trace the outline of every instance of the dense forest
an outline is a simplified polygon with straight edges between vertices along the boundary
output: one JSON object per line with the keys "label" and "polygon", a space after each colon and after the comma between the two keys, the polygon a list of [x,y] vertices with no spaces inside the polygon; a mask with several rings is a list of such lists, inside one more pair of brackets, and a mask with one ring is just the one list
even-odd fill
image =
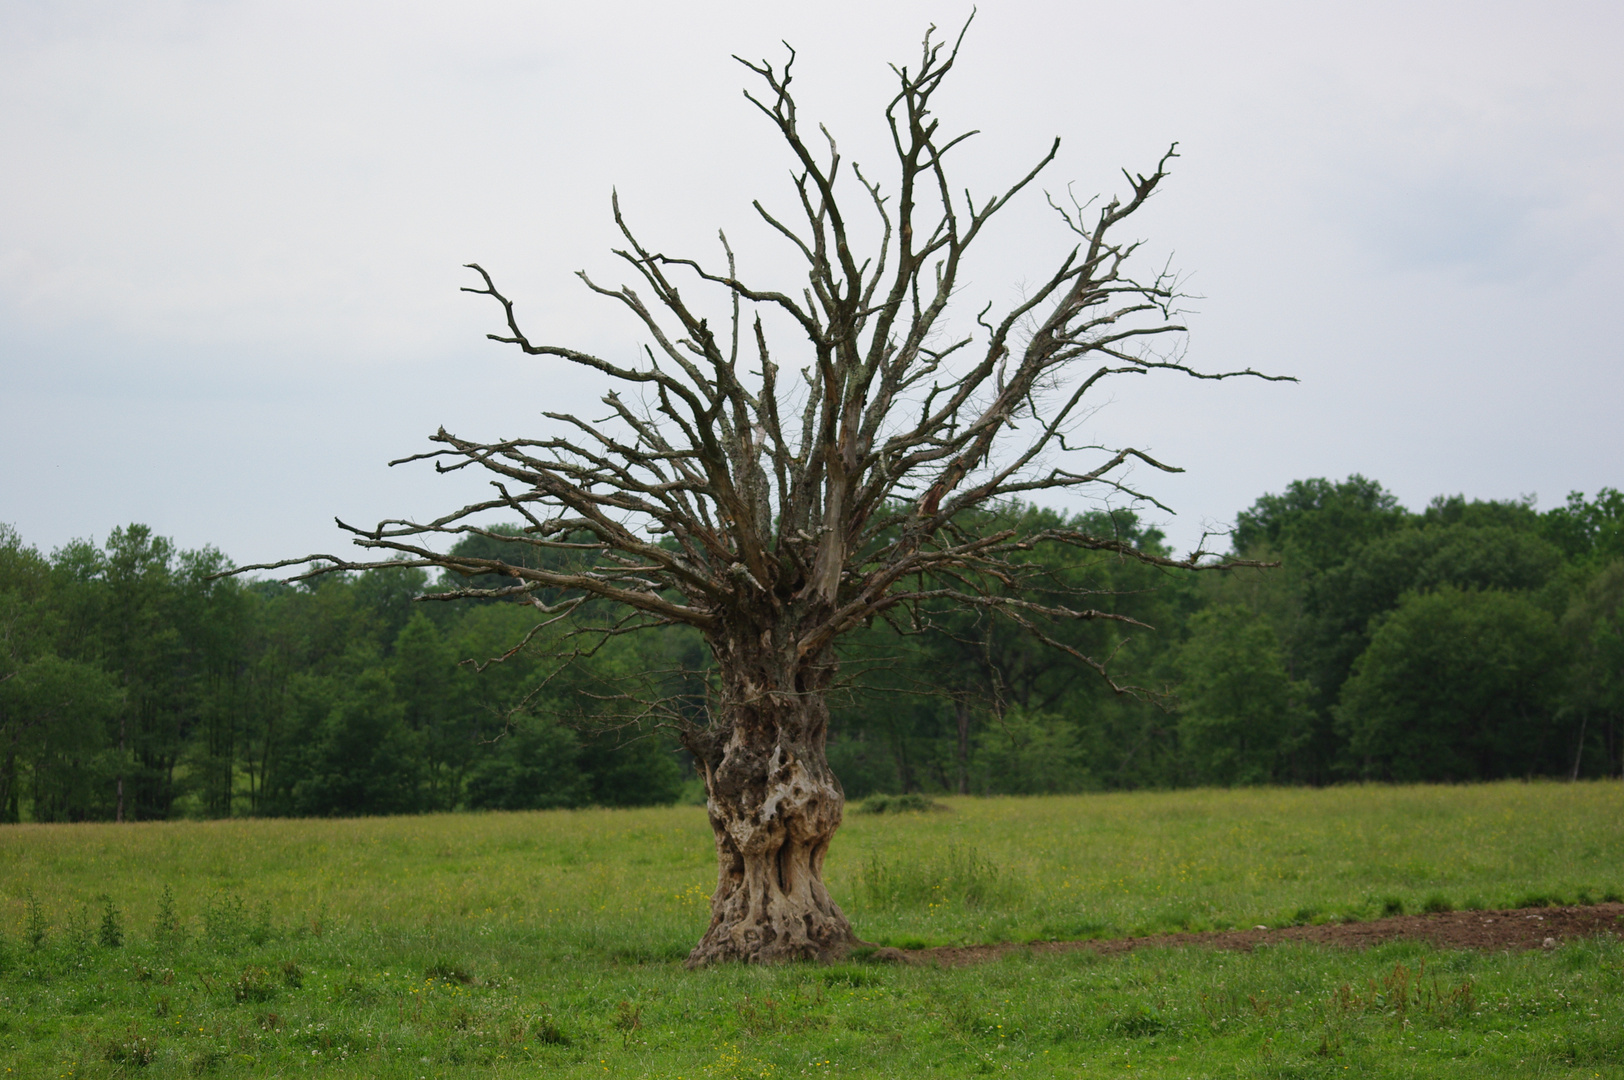
{"label": "dense forest", "polygon": [[[1612,488],[1540,513],[1529,503],[1441,498],[1413,513],[1372,480],[1298,481],[1239,514],[1230,539],[1236,556],[1281,564],[1277,569],[1194,574],[1066,548],[1032,551],[1033,575],[1017,585],[1041,602],[1061,595],[1131,619],[1072,623],[1048,645],[1010,623],[952,607],[922,614],[931,632],[903,635],[880,620],[848,639],[828,755],[850,796],[915,790],[995,794],[1200,785],[1624,776],[1624,496]],[[215,576],[231,564],[218,550],[184,551],[138,524],[43,555],[0,525],[0,822],[257,815],[343,815],[667,803],[702,790],[664,725],[702,715],[707,691],[706,650],[691,632],[673,628],[625,636],[594,634],[591,605],[539,631],[535,608],[499,601],[434,602],[438,582],[410,568],[321,577],[298,585]],[[1128,512],[1095,512],[1072,523],[1158,553],[1163,538]],[[1115,687],[1077,657],[1108,658]],[[1040,507],[1009,507],[1005,514],[1062,518]]]}

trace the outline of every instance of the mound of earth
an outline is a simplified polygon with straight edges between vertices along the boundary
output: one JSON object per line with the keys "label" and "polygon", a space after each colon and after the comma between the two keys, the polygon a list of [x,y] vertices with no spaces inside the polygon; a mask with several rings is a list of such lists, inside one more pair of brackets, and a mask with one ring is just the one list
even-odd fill
{"label": "mound of earth", "polygon": [[1605,903],[1587,906],[1465,911],[1390,917],[1364,922],[1293,926],[1281,928],[1162,934],[1128,938],[961,947],[939,947],[913,950],[879,949],[874,960],[949,966],[974,964],[1025,948],[1037,954],[1087,950],[1110,956],[1145,947],[1195,947],[1243,951],[1283,942],[1304,942],[1360,949],[1396,940],[1422,941],[1446,949],[1519,950],[1556,947],[1564,941],[1608,933],[1624,934],[1624,903]]}

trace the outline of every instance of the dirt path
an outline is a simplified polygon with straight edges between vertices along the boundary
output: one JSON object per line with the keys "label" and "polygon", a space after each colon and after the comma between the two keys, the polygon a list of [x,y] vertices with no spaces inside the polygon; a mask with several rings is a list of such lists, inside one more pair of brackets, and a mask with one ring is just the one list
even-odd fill
{"label": "dirt path", "polygon": [[1556,946],[1563,941],[1607,933],[1624,934],[1624,903],[1606,903],[1588,906],[1470,911],[1391,917],[1359,923],[1339,923],[1281,928],[1167,934],[1104,940],[1039,942],[1028,945],[942,947],[913,950],[882,949],[874,959],[913,964],[959,966],[986,961],[1023,948],[1039,954],[1086,950],[1112,956],[1138,948],[1187,946],[1248,951],[1258,946],[1287,942],[1308,942],[1360,949],[1394,940],[1424,941],[1444,949],[1519,950]]}

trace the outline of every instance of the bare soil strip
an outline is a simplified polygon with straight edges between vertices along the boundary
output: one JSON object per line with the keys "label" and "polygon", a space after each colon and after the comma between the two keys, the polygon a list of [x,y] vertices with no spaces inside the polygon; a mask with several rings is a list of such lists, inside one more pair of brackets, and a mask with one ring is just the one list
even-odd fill
{"label": "bare soil strip", "polygon": [[1395,940],[1423,941],[1440,948],[1497,951],[1556,947],[1564,941],[1606,934],[1624,934],[1624,903],[1604,903],[1587,906],[1468,911],[1389,917],[1365,922],[1294,926],[1282,928],[1162,934],[1128,938],[959,947],[941,947],[913,950],[881,949],[873,959],[921,965],[960,966],[986,961],[1023,949],[1040,954],[1086,951],[1112,956],[1145,947],[1193,947],[1241,951],[1288,942],[1304,942],[1350,948],[1365,948]]}

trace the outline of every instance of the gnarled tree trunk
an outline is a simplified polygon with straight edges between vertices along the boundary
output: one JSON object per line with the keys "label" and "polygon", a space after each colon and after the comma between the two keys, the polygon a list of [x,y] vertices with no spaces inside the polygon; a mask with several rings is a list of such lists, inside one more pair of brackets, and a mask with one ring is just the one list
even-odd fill
{"label": "gnarled tree trunk", "polygon": [[824,754],[829,714],[824,694],[833,665],[796,662],[755,643],[713,643],[721,669],[722,697],[716,726],[687,740],[705,776],[709,817],[714,831],[719,867],[709,927],[687,960],[690,968],[719,961],[765,962],[838,959],[859,943],[847,918],[828,893],[822,872],[829,845],[842,820],[845,795]]}

